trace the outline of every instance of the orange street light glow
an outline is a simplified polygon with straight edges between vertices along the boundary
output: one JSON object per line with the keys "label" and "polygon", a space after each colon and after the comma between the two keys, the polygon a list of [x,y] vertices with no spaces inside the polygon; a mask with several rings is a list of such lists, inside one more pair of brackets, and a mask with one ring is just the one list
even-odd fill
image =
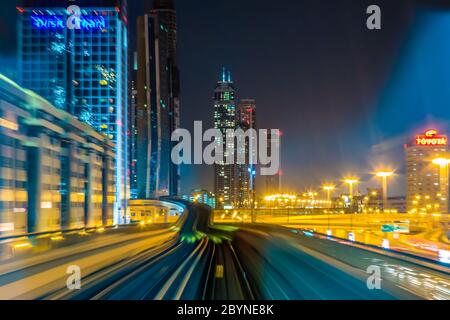
{"label": "orange street light glow", "polygon": [[376,175],[376,176],[381,177],[389,177],[393,175],[395,173],[391,172],[385,171],[379,171],[381,172],[377,172]]}
{"label": "orange street light glow", "polygon": [[14,248],[17,249],[24,248],[28,248],[32,246],[30,243],[26,242],[25,243],[21,243],[14,245]]}
{"label": "orange street light glow", "polygon": [[449,164],[450,163],[450,159],[444,158],[437,158],[432,160],[432,163],[440,166],[444,166]]}

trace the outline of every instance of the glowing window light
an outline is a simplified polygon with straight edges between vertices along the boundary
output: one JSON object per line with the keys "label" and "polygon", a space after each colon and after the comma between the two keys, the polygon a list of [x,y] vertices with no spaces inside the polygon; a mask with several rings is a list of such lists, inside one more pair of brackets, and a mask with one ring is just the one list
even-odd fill
{"label": "glowing window light", "polygon": [[41,209],[51,209],[52,207],[52,202],[41,202]]}
{"label": "glowing window light", "polygon": [[16,131],[18,130],[18,125],[15,123],[2,118],[0,118],[0,126],[11,130]]}
{"label": "glowing window light", "polygon": [[14,231],[15,228],[14,223],[0,223],[0,232],[7,232]]}

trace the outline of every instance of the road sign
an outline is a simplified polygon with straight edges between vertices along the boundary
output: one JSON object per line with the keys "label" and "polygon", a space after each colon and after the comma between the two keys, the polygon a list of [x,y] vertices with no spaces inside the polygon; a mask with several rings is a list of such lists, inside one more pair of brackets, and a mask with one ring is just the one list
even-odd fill
{"label": "road sign", "polygon": [[383,226],[382,224],[381,231],[386,233],[393,232],[394,232],[395,228],[394,229],[394,225],[390,224],[384,224]]}

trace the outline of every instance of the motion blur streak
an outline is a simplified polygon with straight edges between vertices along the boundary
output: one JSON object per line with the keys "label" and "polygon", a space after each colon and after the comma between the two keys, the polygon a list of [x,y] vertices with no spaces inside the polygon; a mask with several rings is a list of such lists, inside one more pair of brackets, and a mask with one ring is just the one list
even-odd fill
{"label": "motion blur streak", "polygon": [[[5,299],[64,299],[141,300],[157,299],[166,300],[183,300],[202,299],[207,300],[304,299],[450,299],[449,269],[436,264],[416,262],[396,253],[380,251],[349,245],[346,241],[335,239],[296,229],[254,224],[215,225],[210,223],[211,211],[207,206],[174,200],[186,207],[186,212],[176,226],[162,226],[157,230],[142,230],[132,233],[122,231],[111,236],[107,230],[96,238],[85,238],[85,242],[2,264],[0,271],[0,298]],[[82,289],[71,291],[66,288],[66,270],[69,265],[78,265],[82,272]],[[374,265],[380,267],[382,280],[380,290],[369,290],[366,283],[368,277],[367,268]]]}

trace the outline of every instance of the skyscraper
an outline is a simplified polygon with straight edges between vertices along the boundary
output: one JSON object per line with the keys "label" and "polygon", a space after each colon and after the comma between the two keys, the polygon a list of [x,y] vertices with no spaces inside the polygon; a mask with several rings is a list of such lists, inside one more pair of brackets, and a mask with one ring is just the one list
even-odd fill
{"label": "skyscraper", "polygon": [[[126,0],[87,0],[67,1],[45,0],[25,0],[17,9],[19,13],[18,42],[19,62],[22,85],[38,93],[58,108],[65,110],[111,139],[115,144],[115,182],[116,198],[114,206],[114,223],[124,222],[127,215],[126,211],[129,195],[127,143],[128,83],[128,52]],[[71,5],[76,5],[80,7],[79,25],[68,26],[68,20],[73,15],[66,9]]]}
{"label": "skyscraper", "polygon": [[[236,109],[235,90],[231,78],[231,74],[224,69],[221,78],[218,82],[214,92],[214,128],[220,130],[224,138],[224,158],[229,157],[235,158],[234,140],[230,137],[227,137],[227,129],[235,130],[237,122]],[[225,161],[215,164],[215,170],[214,191],[216,198],[216,207],[222,208],[236,205],[237,199],[236,172],[237,168],[235,164],[226,164]],[[229,145],[225,145],[228,139]]]}
{"label": "skyscraper", "polygon": [[[255,201],[256,185],[256,169],[255,165],[250,163],[251,153],[250,155],[251,149],[255,148],[257,142],[256,137],[248,136],[250,137],[245,139],[245,150],[240,150],[240,152],[244,152],[245,156],[245,164],[237,164],[237,207],[244,208],[252,208]],[[244,99],[239,102],[237,113],[237,126],[245,132],[251,129],[256,129],[256,104],[254,99]]]}
{"label": "skyscraper", "polygon": [[176,48],[177,39],[176,12],[172,1],[155,1],[150,12],[138,18],[137,33],[137,50],[138,58],[136,115],[137,119],[137,193],[139,198],[148,198],[169,195],[177,195],[179,190],[179,169],[171,160],[171,148],[175,144],[171,142],[171,135],[174,130],[179,127],[179,73],[177,65]]}
{"label": "skyscraper", "polygon": [[130,174],[130,199],[138,199],[137,172],[137,114],[136,116],[137,108],[137,89],[136,85],[137,69],[138,69],[137,62],[137,52],[134,52],[133,57],[133,63],[131,73],[131,95],[129,113],[129,125],[128,125],[130,134],[129,135],[129,150],[130,166],[129,170]]}
{"label": "skyscraper", "polygon": [[[438,164],[433,163],[433,160],[441,158],[446,160],[449,156],[448,141],[447,136],[441,135],[435,130],[428,130],[423,134],[417,135],[413,141],[405,146],[407,162],[407,211],[417,213],[440,213],[443,209],[448,213],[448,208],[444,209],[448,203],[448,170],[443,170],[445,176],[441,176],[440,168]],[[447,163],[444,167],[448,167]]]}

